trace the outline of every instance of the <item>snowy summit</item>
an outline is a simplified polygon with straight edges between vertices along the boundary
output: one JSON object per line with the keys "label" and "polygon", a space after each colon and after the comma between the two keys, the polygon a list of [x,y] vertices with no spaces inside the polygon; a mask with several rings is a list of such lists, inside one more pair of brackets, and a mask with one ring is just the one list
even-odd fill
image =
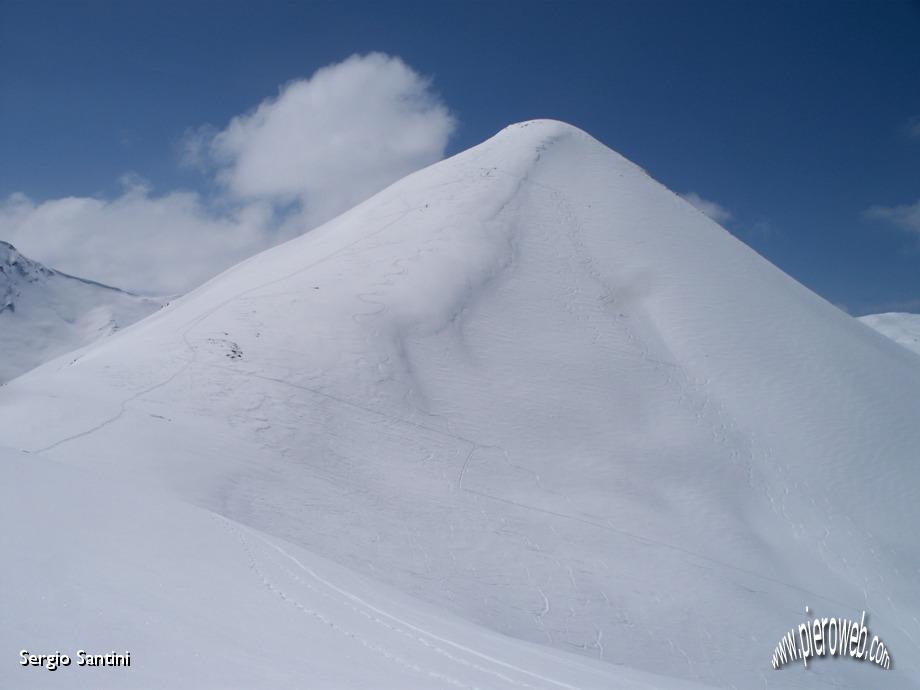
{"label": "snowy summit", "polygon": [[[0,520],[6,553],[16,554],[0,592],[3,648],[53,650],[69,639],[94,652],[130,650],[133,668],[29,674],[39,688],[84,678],[95,687],[136,687],[487,688],[697,688],[916,687],[920,682],[920,588],[918,578],[920,364],[915,355],[878,336],[789,277],[636,166],[575,127],[543,120],[512,125],[479,146],[410,175],[325,225],[234,267],[146,319],[78,353],[45,365],[0,388],[0,437],[5,445]],[[769,660],[778,638],[805,617],[806,606],[819,615],[858,618],[863,609],[893,655],[896,673],[848,659],[774,671]],[[25,671],[3,665],[0,685],[17,686]]]}
{"label": "snowy summit", "polygon": [[152,299],[139,297],[121,290],[50,269],[22,255],[9,243],[0,241],[0,353],[0,384],[52,358],[96,340],[142,318],[158,308],[160,304]]}

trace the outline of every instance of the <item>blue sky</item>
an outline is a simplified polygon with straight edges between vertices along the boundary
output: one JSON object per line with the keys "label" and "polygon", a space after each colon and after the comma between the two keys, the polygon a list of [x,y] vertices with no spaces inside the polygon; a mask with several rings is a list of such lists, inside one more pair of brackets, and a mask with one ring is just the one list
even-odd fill
{"label": "blue sky", "polygon": [[[15,207],[20,220],[47,201],[70,197],[113,201],[134,185],[150,198],[184,189],[201,197],[170,197],[175,206],[187,201],[194,214],[215,213],[228,177],[187,163],[190,132],[224,131],[231,119],[278,95],[279,87],[354,55],[378,51],[401,58],[415,73],[431,79],[427,93],[449,111],[453,123],[445,145],[437,136],[426,151],[436,158],[478,143],[509,123],[544,116],[574,123],[639,164],[672,189],[714,202],[729,215],[725,226],[773,262],[824,297],[857,313],[887,310],[920,310],[920,4],[912,2],[511,2],[87,2],[0,2],[0,199],[23,193],[31,205]],[[59,254],[29,236],[21,220],[13,239],[40,259],[65,263],[80,250],[60,240]]]}

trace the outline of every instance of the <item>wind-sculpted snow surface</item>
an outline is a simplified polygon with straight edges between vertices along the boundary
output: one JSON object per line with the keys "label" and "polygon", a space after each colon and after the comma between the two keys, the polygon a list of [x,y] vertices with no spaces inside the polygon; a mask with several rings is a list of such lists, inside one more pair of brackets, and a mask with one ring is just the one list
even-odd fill
{"label": "wind-sculpted snow surface", "polygon": [[13,378],[50,359],[99,339],[148,315],[161,305],[154,300],[136,296],[117,289],[55,271],[23,256],[10,244],[0,241],[0,354],[0,384]]}
{"label": "wind-sculpted snow surface", "polygon": [[[131,490],[197,506],[236,535],[238,548],[222,543],[228,594],[215,602],[214,631],[196,639],[248,655],[256,675],[274,679],[270,637],[262,642],[221,621],[246,620],[248,628],[303,635],[302,657],[283,671],[318,687],[365,687],[354,662],[330,671],[327,649],[381,659],[373,687],[595,687],[631,687],[640,681],[668,689],[688,680],[718,687],[915,687],[920,680],[920,554],[914,532],[919,520],[920,372],[915,355],[881,338],[783,274],[638,168],[577,129],[552,121],[515,124],[474,149],[408,177],[335,220],[294,241],[255,256],[137,325],[82,352],[73,364],[50,363],[0,390],[0,438],[29,454],[29,467],[118,476]],[[309,569],[311,559],[337,564],[323,579],[349,593],[337,578],[357,578],[380,598],[392,591],[412,611],[435,611],[465,632],[402,648],[417,624],[387,620],[395,629],[368,637],[344,623],[327,623],[320,642],[312,626],[324,623],[323,591],[285,552]],[[770,661],[777,640],[803,617],[806,604],[815,615],[867,615],[892,654],[893,670],[831,660],[773,671]],[[191,584],[165,586],[179,601],[207,576],[211,557],[188,547],[168,556]],[[257,600],[264,590],[300,604],[304,620],[294,624]],[[49,632],[58,622],[26,625],[21,606],[11,630]],[[321,591],[293,594],[277,568]],[[105,606],[140,607],[125,594]],[[136,678],[169,674],[158,664]],[[42,576],[46,591],[65,573]],[[165,613],[156,625],[167,632],[174,621]],[[527,643],[527,661],[508,646]],[[149,581],[129,570],[142,591]],[[21,508],[39,515],[41,502]]]}

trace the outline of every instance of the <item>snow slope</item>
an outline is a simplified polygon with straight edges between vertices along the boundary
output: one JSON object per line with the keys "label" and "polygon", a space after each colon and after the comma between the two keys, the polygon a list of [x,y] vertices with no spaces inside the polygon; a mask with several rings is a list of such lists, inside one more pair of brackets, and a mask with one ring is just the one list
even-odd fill
{"label": "snow slope", "polygon": [[[3,688],[319,688],[552,688],[556,690],[621,687],[642,690],[662,686],[691,690],[700,686],[613,668],[591,659],[577,658],[488,632],[351,573],[304,550],[168,496],[137,494],[114,480],[0,448],[5,480],[0,486],[0,517],[5,527],[3,544],[5,553],[0,638],[6,656],[0,676]],[[93,654],[132,652],[131,668],[78,668],[78,648]],[[71,657],[72,665],[50,672],[43,667],[18,667],[18,652],[24,648],[32,654],[61,652]]]}
{"label": "snow slope", "polygon": [[[23,546],[16,524],[47,524],[47,502],[26,499],[3,521],[3,552],[18,554],[17,584],[0,595],[9,641],[31,638],[75,645],[89,610],[130,616],[106,641],[153,660],[169,645],[197,645],[198,654],[245,654],[249,687],[271,685],[281,665],[302,687],[319,677],[333,687],[628,687],[638,681],[669,689],[687,681],[736,688],[909,688],[920,683],[920,553],[914,532],[919,519],[920,371],[915,356],[856,322],[776,269],[641,170],[574,127],[537,120],[510,127],[481,145],[400,181],[337,219],[302,237],[244,262],[152,316],[72,357],[45,365],[0,389],[0,437],[32,475],[16,482],[68,505],[71,515],[98,501],[32,483],[61,469],[124,486],[100,524],[124,525],[155,546],[127,551],[105,543],[91,553],[54,542],[38,556]],[[325,602],[324,592],[282,553],[326,569],[331,585],[405,607],[406,615],[436,617],[438,646],[458,646],[529,673],[502,678],[433,651],[431,635],[406,644],[405,626],[367,636],[342,622],[313,629]],[[893,672],[838,658],[773,671],[769,662],[779,637],[806,618],[805,605],[820,615],[858,617],[862,610],[895,659]],[[43,564],[82,561],[81,609],[59,609],[28,622],[30,609],[18,601],[71,587],[71,568],[43,569]],[[132,671],[136,686],[221,686],[223,665],[194,680],[159,662]],[[97,569],[122,584],[113,591],[92,581]],[[215,535],[229,525],[243,535],[239,545]],[[20,679],[21,669],[3,665],[0,679]],[[187,609],[198,627],[188,634],[180,614]],[[266,589],[287,605],[262,606]]]}
{"label": "snow slope", "polygon": [[913,352],[920,354],[920,314],[904,313],[885,313],[859,317],[860,321]]}
{"label": "snow slope", "polygon": [[0,241],[0,353],[0,384],[48,360],[107,335],[148,315],[160,306],[155,300],[139,297],[114,288],[54,271],[23,256],[10,244]]}

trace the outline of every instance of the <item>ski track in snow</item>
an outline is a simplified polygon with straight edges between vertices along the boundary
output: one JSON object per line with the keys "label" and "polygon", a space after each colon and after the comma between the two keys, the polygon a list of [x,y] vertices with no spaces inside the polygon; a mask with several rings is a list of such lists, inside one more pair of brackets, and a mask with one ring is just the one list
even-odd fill
{"label": "ski track in snow", "polygon": [[[25,451],[38,454],[51,450],[77,439],[93,434],[121,418],[130,403],[140,399],[152,392],[167,385],[184,373],[196,362],[198,351],[189,340],[189,333],[208,318],[228,305],[252,293],[285,281],[310,269],[364,241],[367,237],[361,237],[353,242],[310,264],[279,278],[274,279],[235,294],[192,320],[180,333],[181,338],[189,352],[189,359],[173,373],[161,381],[137,393],[122,401],[116,414],[98,424],[83,431],[65,437],[47,446]],[[379,234],[409,214],[414,209],[410,209],[389,223],[382,226],[369,236]]]}
{"label": "ski track in snow", "polygon": [[[497,447],[480,444],[473,440],[412,421],[388,416],[377,410],[319,390],[280,379],[211,364],[210,367],[231,371],[233,375],[251,377],[294,388],[325,398],[339,404],[379,416],[390,424],[403,424],[464,443],[470,447],[458,474],[457,487],[466,492],[486,499],[572,521],[625,536],[644,544],[671,550],[705,561],[715,566],[786,587],[808,595],[814,600],[822,600],[839,606],[843,604],[818,593],[783,581],[716,560],[708,556],[611,525],[595,522],[582,517],[567,514],[515,501],[464,487],[463,478],[473,454],[478,451]],[[227,299],[192,321],[181,333],[181,337],[190,354],[186,362],[163,380],[127,398],[120,404],[118,412],[102,422],[83,431],[70,435],[44,447],[25,451],[36,454],[48,452],[70,442],[91,435],[120,420],[130,404],[171,383],[193,366],[197,360],[198,350],[189,340],[189,334],[208,318],[228,305],[252,293],[285,281],[344,251],[366,238],[361,238],[330,255],[294,272],[241,292]],[[642,345],[643,360],[652,362],[660,371],[663,363],[649,359],[647,346]],[[625,323],[624,328],[633,342],[642,343]],[[411,210],[373,233],[378,234],[408,214]],[[563,202],[562,196],[557,190],[541,185]],[[588,271],[602,286],[603,282],[594,272]],[[583,254],[583,247],[578,247],[579,253]],[[720,442],[725,443],[724,437],[719,437]],[[668,375],[668,382],[674,380]]]}
{"label": "ski track in snow", "polygon": [[[322,577],[284,549],[256,532],[254,537],[293,564],[309,581],[281,565],[280,567],[286,576],[321,597],[334,600],[337,606],[343,606],[391,633],[407,638],[448,660],[492,677],[509,686],[529,688],[555,687],[570,690],[582,690],[578,687],[543,676],[492,657],[428,631],[385,611]],[[268,578],[258,561],[242,530],[225,518],[220,518],[241,542],[253,569],[266,587],[282,599],[299,610],[397,664],[457,687],[475,689],[479,687],[438,671],[409,662],[385,647],[372,642],[338,623],[326,614],[305,606],[280,585]],[[502,672],[462,657],[458,653],[470,656],[506,670]],[[513,672],[544,684],[537,685],[510,677],[506,672]],[[452,647],[456,652],[447,651],[444,646]]]}

